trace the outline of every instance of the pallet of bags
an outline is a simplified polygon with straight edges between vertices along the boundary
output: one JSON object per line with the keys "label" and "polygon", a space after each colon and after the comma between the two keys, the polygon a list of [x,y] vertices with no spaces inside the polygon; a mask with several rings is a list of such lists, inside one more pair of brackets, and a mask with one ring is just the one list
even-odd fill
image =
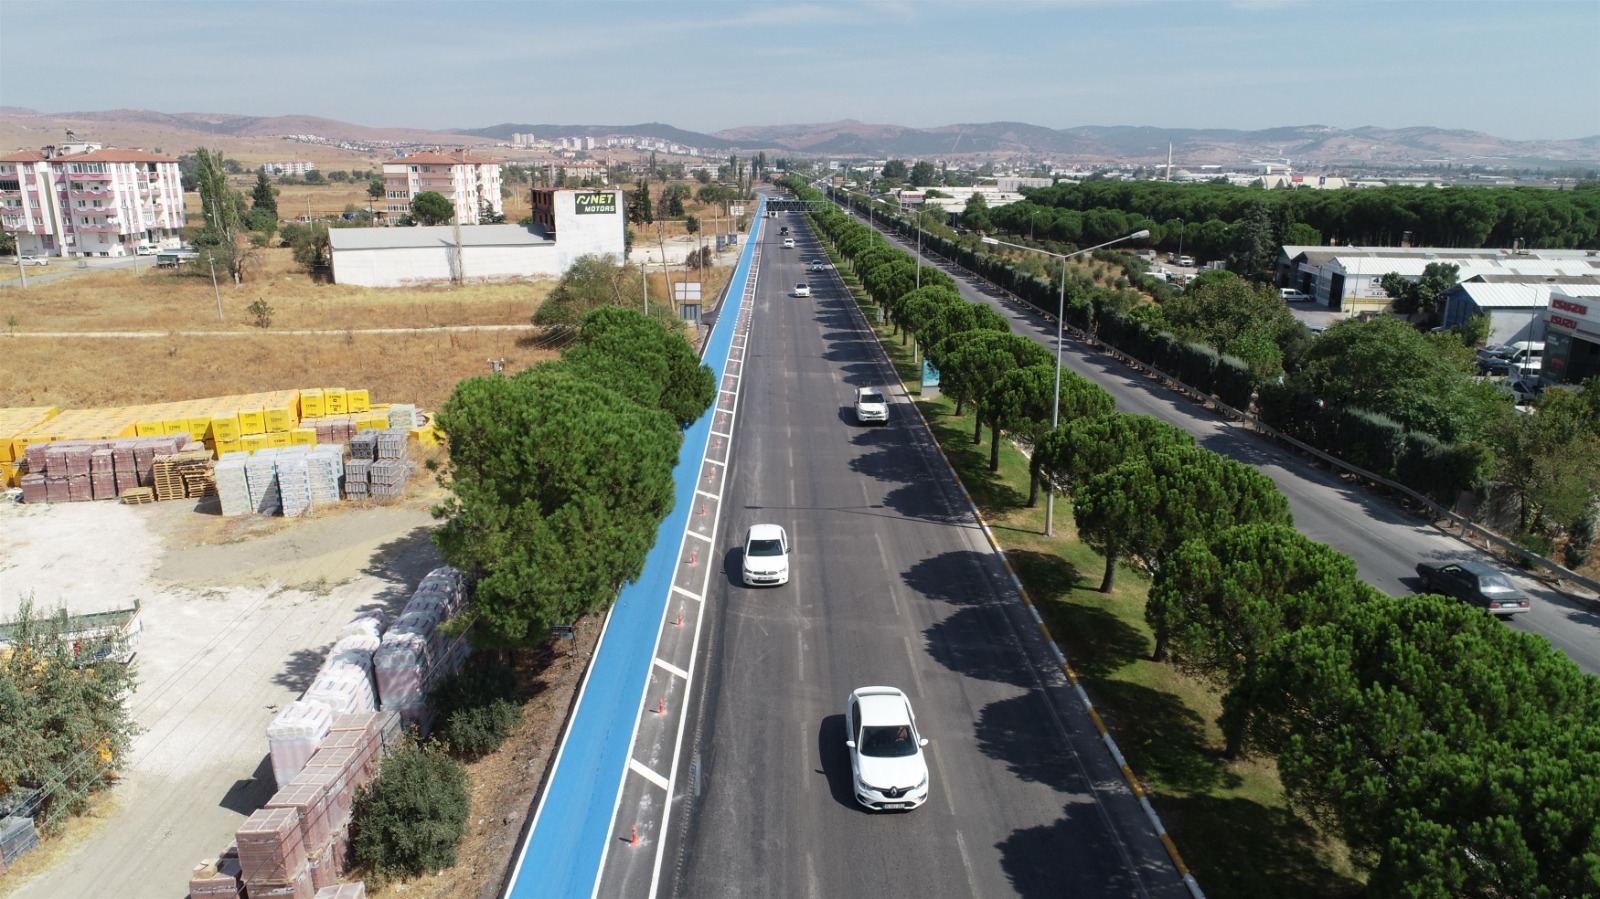
{"label": "pallet of bags", "polygon": [[354,660],[360,653],[350,652],[346,658],[332,659],[322,668],[304,695],[305,700],[325,703],[335,714],[377,710],[377,699],[370,670],[370,664],[364,665]]}
{"label": "pallet of bags", "polygon": [[273,465],[278,491],[280,509],[284,517],[297,517],[307,514],[312,506],[307,459],[305,453],[291,453],[284,451],[274,458]]}
{"label": "pallet of bags", "polygon": [[333,711],[326,703],[301,699],[288,705],[274,720],[267,730],[269,749],[276,786],[289,784],[315,752],[328,732],[334,716]]}

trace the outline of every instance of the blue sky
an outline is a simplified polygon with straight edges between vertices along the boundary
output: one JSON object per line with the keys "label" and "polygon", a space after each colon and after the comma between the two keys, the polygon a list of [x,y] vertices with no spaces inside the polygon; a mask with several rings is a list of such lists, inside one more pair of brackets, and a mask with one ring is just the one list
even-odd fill
{"label": "blue sky", "polygon": [[1600,134],[1600,0],[1407,2],[937,2],[706,2],[420,2],[36,2],[0,0],[0,104],[56,112],[133,108],[254,115],[309,114],[376,126],[479,127],[501,123],[626,124],[655,120],[705,133],[737,126],[860,120],[917,127],[1018,120],[1052,128],[1102,124],[1249,129],[1304,124],[1395,127],[1422,125],[1473,130],[1513,139],[1570,138]]}

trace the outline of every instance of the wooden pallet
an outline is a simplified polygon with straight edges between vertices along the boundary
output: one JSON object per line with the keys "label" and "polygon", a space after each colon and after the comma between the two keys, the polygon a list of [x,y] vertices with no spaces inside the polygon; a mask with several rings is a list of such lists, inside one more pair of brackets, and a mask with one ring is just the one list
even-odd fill
{"label": "wooden pallet", "polygon": [[197,484],[202,490],[206,479],[212,478],[210,453],[202,450],[156,456],[152,466],[153,482],[157,498],[161,500],[178,499],[205,494],[191,492],[191,484]]}
{"label": "wooden pallet", "polygon": [[155,490],[149,487],[126,488],[120,495],[120,502],[124,504],[142,504],[157,502]]}

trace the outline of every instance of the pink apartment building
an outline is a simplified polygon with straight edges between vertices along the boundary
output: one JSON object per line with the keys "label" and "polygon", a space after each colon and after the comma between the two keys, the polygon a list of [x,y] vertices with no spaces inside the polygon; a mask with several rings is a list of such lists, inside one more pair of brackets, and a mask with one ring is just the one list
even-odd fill
{"label": "pink apartment building", "polygon": [[60,257],[121,256],[180,245],[185,219],[178,159],[138,150],[103,149],[99,144],[79,143],[0,155],[0,225],[17,239],[18,253]]}
{"label": "pink apartment building", "polygon": [[463,150],[450,153],[423,152],[386,161],[383,168],[386,193],[385,213],[389,219],[397,219],[409,212],[412,200],[417,194],[430,191],[441,193],[453,204],[462,225],[473,225],[489,221],[491,216],[503,214],[500,164],[494,160],[473,156]]}

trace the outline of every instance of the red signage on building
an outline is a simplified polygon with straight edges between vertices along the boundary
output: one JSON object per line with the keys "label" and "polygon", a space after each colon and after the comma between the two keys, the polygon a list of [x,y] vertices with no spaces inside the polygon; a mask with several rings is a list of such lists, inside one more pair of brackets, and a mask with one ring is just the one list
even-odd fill
{"label": "red signage on building", "polygon": [[1552,314],[1549,319],[1551,324],[1574,330],[1578,329],[1578,323],[1576,320]]}
{"label": "red signage on building", "polygon": [[1587,306],[1559,298],[1552,298],[1552,308],[1563,311],[1572,312],[1581,315],[1588,315]]}

